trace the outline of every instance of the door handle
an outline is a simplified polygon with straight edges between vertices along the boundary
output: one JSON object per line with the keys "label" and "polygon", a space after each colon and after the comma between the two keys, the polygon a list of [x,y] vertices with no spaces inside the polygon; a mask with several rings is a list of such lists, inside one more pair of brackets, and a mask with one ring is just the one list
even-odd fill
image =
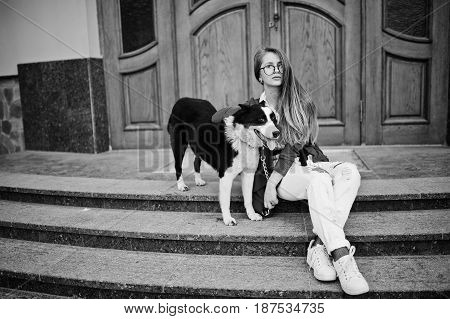
{"label": "door handle", "polygon": [[272,21],[269,22],[269,28],[274,28],[276,32],[278,29],[278,23],[280,19],[279,12],[279,0],[272,0],[273,6],[273,16]]}

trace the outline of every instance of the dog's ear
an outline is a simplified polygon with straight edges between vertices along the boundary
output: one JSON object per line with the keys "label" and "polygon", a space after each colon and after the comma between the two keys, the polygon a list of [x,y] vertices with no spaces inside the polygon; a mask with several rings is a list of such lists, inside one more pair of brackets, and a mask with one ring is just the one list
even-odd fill
{"label": "dog's ear", "polygon": [[251,107],[251,105],[247,103],[243,103],[241,104],[237,104],[243,109],[245,109]]}
{"label": "dog's ear", "polygon": [[[255,106],[258,106],[260,104],[259,100],[252,98],[251,99],[244,103],[240,104],[237,104],[242,108],[247,108]],[[261,105],[264,106],[264,104]],[[263,101],[262,103],[264,103]]]}

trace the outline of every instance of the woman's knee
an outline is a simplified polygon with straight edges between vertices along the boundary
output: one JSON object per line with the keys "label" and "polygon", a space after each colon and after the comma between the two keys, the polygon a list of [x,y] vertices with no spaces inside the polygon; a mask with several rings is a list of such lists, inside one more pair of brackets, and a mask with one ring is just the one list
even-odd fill
{"label": "woman's knee", "polygon": [[313,174],[311,179],[309,187],[320,187],[332,185],[332,180],[330,175],[326,173],[319,173],[317,174]]}
{"label": "woman's knee", "polygon": [[350,180],[356,183],[360,183],[361,179],[361,176],[356,165],[352,163],[346,162],[342,164],[337,167],[341,166],[339,169],[344,177],[346,177],[346,179]]}

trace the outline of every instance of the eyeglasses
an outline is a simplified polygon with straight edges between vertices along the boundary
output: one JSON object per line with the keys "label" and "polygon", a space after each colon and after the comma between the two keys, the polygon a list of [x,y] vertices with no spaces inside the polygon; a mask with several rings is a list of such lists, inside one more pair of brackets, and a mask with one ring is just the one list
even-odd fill
{"label": "eyeglasses", "polygon": [[269,76],[274,74],[277,67],[280,74],[282,74],[284,70],[284,68],[282,64],[280,62],[276,67],[273,65],[267,65],[264,67],[263,67],[259,69],[263,69],[265,74]]}

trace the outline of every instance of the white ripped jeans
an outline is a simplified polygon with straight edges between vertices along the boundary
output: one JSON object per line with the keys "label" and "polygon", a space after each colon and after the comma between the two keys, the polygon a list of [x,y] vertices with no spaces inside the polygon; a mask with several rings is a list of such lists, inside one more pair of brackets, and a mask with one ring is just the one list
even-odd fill
{"label": "white ripped jeans", "polygon": [[302,166],[297,159],[281,182],[277,190],[279,197],[286,200],[293,201],[307,199],[311,218],[313,226],[313,231],[323,242],[326,248],[329,253],[338,248],[345,247],[350,248],[350,243],[346,238],[343,229],[349,215],[350,210],[356,197],[360,184],[361,178],[359,172],[354,164],[345,162],[325,162],[313,163],[309,160],[307,166]]}

